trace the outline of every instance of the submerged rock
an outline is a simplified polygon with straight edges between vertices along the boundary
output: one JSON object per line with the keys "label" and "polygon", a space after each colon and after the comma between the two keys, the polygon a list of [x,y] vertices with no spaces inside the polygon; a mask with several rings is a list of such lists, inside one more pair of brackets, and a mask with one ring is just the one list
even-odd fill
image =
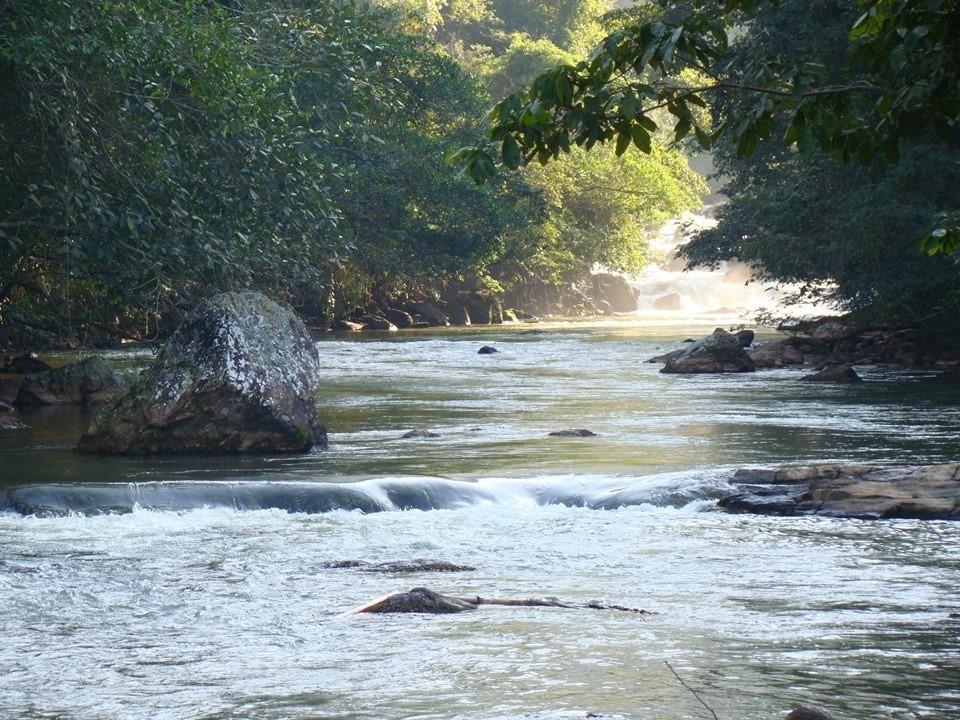
{"label": "submerged rock", "polygon": [[371,563],[357,560],[335,561],[323,564],[324,567],[334,569],[357,569],[364,572],[392,574],[406,574],[422,572],[438,572],[442,573],[455,572],[465,572],[477,570],[474,566],[460,565],[444,561],[436,561],[417,559],[409,561],[394,561],[378,563]]}
{"label": "submerged rock", "polygon": [[377,614],[408,613],[435,614],[446,614],[457,613],[476,609],[477,605],[459,598],[441,595],[426,588],[414,588],[409,591],[383,596],[355,610],[350,614],[372,613]]}
{"label": "submerged rock", "polygon": [[434,438],[439,438],[440,434],[427,430],[417,429],[409,431],[402,436],[403,439]]}
{"label": "submerged rock", "polygon": [[916,466],[858,465],[825,464],[774,469],[755,469],[737,470],[732,479],[737,491],[720,499],[719,506],[729,511],[776,515],[815,515],[843,518],[878,519],[885,518],[940,519],[960,520],[960,464]]}
{"label": "submerged rock", "polygon": [[326,431],[317,418],[318,350],[304,325],[291,310],[253,291],[218,294],[189,314],[139,381],[111,407],[99,415],[80,442],[80,451],[116,454],[188,453],[212,454],[301,452],[327,444]]}
{"label": "submerged rock", "polygon": [[818,372],[802,377],[801,380],[806,381],[820,382],[851,383],[858,383],[862,382],[861,378],[850,366],[842,364],[836,364],[827,366]]}
{"label": "submerged rock", "polygon": [[685,349],[681,353],[669,358],[661,372],[673,374],[727,373],[753,372],[755,368],[753,361],[743,348],[737,337],[718,327],[714,333]]}
{"label": "submerged rock", "polygon": [[501,351],[491,346],[483,346],[478,350],[478,354],[483,355],[488,355],[497,354]]}
{"label": "submerged rock", "polygon": [[83,405],[107,402],[115,398],[122,390],[121,384],[114,370],[102,357],[92,357],[83,361],[27,376],[20,387],[15,402],[21,406],[45,406],[74,404]]}
{"label": "submerged rock", "polygon": [[569,429],[567,430],[555,431],[548,434],[549,436],[560,437],[595,437],[597,434],[587,429]]}
{"label": "submerged rock", "polygon": [[443,595],[421,587],[409,591],[382,596],[344,615],[370,613],[378,614],[399,613],[449,614],[472,610],[481,605],[488,605],[514,607],[545,607],[549,608],[609,610],[646,615],[656,614],[642,609],[594,602],[583,605],[571,605],[552,599],[492,599],[477,597],[462,598]]}
{"label": "submerged rock", "polygon": [[833,720],[833,717],[821,711],[805,707],[798,707],[793,710],[786,716],[785,720]]}

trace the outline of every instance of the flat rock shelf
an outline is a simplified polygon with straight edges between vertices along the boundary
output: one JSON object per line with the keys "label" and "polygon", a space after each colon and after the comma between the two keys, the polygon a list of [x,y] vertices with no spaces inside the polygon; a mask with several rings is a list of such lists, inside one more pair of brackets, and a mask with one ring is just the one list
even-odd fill
{"label": "flat rock shelf", "polygon": [[960,520],[960,464],[951,463],[925,466],[895,465],[835,464],[786,467],[778,469],[741,469],[734,474],[733,481],[737,491],[721,498],[718,505],[728,511],[769,515],[813,515],[840,518],[867,519],[890,519],[894,518]]}

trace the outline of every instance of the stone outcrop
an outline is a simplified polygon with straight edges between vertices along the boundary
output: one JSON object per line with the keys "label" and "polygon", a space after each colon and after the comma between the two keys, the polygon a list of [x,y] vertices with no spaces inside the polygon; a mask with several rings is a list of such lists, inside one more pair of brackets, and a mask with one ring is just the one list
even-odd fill
{"label": "stone outcrop", "polygon": [[637,297],[634,289],[624,277],[608,273],[598,273],[591,276],[594,292],[593,297],[595,302],[603,301],[609,304],[611,311],[616,312],[633,312],[637,310]]}
{"label": "stone outcrop", "polygon": [[858,383],[862,382],[860,377],[852,367],[842,364],[835,364],[833,365],[828,365],[816,373],[802,377],[801,380],[815,382],[828,382],[848,384]]}
{"label": "stone outcrop", "polygon": [[317,418],[318,349],[305,327],[292,311],[253,291],[219,294],[190,313],[164,347],[153,365],[141,374],[139,381],[112,406],[99,415],[80,442],[80,451],[117,454],[184,453],[210,454],[303,452],[315,446],[326,446],[326,431]]}
{"label": "stone outcrop", "polygon": [[731,373],[752,372],[756,367],[736,336],[718,327],[711,335],[695,343],[678,354],[669,358],[661,372],[679,374],[714,373]]}
{"label": "stone outcrop", "polygon": [[15,402],[19,406],[44,406],[73,404],[84,405],[98,404],[110,401],[123,391],[121,383],[113,368],[101,357],[92,357],[80,362],[30,375],[25,378],[20,386]]}
{"label": "stone outcrop", "polygon": [[744,469],[736,471],[732,481],[737,491],[720,499],[719,506],[729,511],[776,515],[813,515],[842,518],[879,519],[883,518],[960,519],[960,464],[913,466],[823,464],[775,469]]}

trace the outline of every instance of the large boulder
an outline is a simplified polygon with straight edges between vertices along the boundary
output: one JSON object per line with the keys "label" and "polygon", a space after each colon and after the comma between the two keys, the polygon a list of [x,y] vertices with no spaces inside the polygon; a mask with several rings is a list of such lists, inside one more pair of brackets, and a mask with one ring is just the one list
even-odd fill
{"label": "large boulder", "polygon": [[80,442],[80,451],[115,454],[189,453],[208,454],[303,452],[327,444],[326,431],[317,418],[318,349],[303,323],[292,311],[253,291],[219,294],[190,313],[134,387],[97,418]]}
{"label": "large boulder", "polygon": [[20,387],[14,403],[20,406],[45,406],[75,404],[87,405],[107,402],[117,397],[122,391],[122,386],[114,370],[102,357],[92,357],[83,361],[27,376]]}
{"label": "large boulder", "polygon": [[681,353],[670,358],[660,372],[678,374],[715,373],[729,373],[752,372],[756,367],[736,336],[718,327],[714,333],[695,343]]}
{"label": "large boulder", "polygon": [[637,310],[637,297],[634,289],[624,277],[609,273],[598,273],[591,276],[593,285],[595,301],[606,301],[613,312],[633,312]]}

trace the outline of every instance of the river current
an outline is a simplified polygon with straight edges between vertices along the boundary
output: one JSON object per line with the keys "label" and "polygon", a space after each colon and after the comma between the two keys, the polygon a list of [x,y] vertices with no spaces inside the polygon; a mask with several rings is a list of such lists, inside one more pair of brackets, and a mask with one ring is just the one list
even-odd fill
{"label": "river current", "polygon": [[[864,367],[860,386],[802,384],[800,369],[732,376],[667,376],[643,361],[713,327],[651,327],[622,319],[605,323],[411,333],[321,340],[323,399],[331,449],[293,458],[109,459],[78,456],[71,449],[88,417],[63,410],[22,415],[35,429],[0,437],[0,718],[306,719],[453,718],[711,718],[710,712],[675,677],[670,667],[724,720],[781,719],[794,704],[818,706],[838,718],[946,719],[960,717],[960,525],[937,522],[882,522],[727,515],[714,508],[734,468],[818,461],[932,462],[960,460],[960,388],[929,373]],[[583,609],[492,607],[452,616],[340,616],[376,596],[417,585],[451,595],[607,602],[656,612],[648,616]],[[378,562],[420,558],[472,565],[472,573],[394,575],[326,566],[345,559]],[[550,437],[550,431],[589,428],[596,438]],[[117,362],[134,367],[150,357],[122,355]],[[501,350],[496,356],[476,355],[485,343]],[[440,436],[403,439],[415,428]]]}

